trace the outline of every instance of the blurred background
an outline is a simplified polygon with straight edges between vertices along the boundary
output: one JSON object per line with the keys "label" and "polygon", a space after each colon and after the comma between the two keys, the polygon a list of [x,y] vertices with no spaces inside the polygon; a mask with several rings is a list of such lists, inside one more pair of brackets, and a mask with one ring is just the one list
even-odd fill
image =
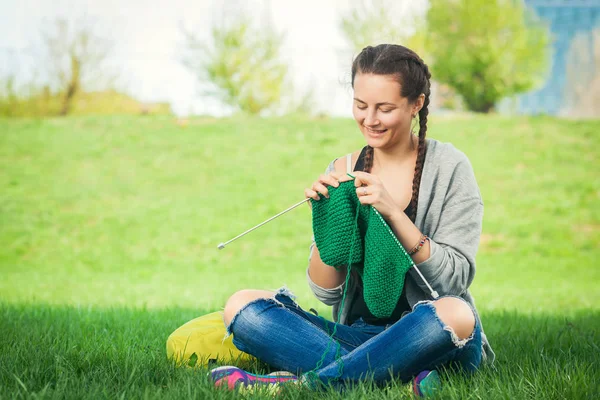
{"label": "blurred background", "polygon": [[451,111],[469,110],[510,114],[540,114],[576,117],[597,117],[600,112],[600,3],[596,0],[528,0],[504,3],[484,2],[345,0],[295,2],[284,0],[229,1],[201,0],[131,0],[127,2],[83,0],[1,0],[0,11],[0,116],[36,116],[125,113],[173,113],[179,116],[202,115],[225,116],[241,111],[260,115],[283,114],[299,111],[332,116],[350,116],[349,66],[353,56],[366,45],[387,42],[402,43],[416,50],[433,68],[435,82],[433,108]]}

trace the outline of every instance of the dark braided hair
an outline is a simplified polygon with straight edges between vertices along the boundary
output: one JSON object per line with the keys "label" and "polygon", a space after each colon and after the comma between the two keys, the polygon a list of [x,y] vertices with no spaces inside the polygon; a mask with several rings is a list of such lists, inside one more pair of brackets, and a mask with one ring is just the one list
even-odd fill
{"label": "dark braided hair", "polygon": [[[416,217],[419,189],[426,152],[426,144],[425,140],[427,127],[428,107],[430,100],[430,81],[431,75],[427,66],[415,52],[401,45],[383,44],[374,47],[370,46],[363,49],[354,60],[352,66],[352,87],[357,73],[384,75],[392,75],[401,85],[401,96],[408,98],[409,103],[414,103],[421,94],[425,95],[424,104],[419,114],[418,152],[412,188],[412,195],[409,207],[409,218],[414,222]],[[364,161],[364,172],[370,172],[373,165],[374,149],[368,145]]]}

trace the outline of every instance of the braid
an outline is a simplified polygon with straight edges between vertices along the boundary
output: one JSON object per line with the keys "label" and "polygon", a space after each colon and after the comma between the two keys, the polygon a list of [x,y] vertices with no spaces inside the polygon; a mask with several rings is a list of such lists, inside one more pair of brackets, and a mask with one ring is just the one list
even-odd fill
{"label": "braid", "polygon": [[367,150],[365,154],[364,162],[363,171],[366,172],[370,173],[373,165],[374,155],[374,148],[368,145],[367,146]]}
{"label": "braid", "polygon": [[418,200],[420,185],[423,169],[426,153],[426,143],[425,141],[427,128],[428,108],[430,101],[430,79],[431,75],[426,64],[419,60],[419,64],[422,66],[426,81],[424,94],[425,94],[424,104],[419,113],[418,153],[415,168],[412,190],[412,195],[410,203],[410,213],[409,217],[413,223],[415,223],[418,204]]}
{"label": "braid", "polygon": [[412,190],[412,195],[410,203],[410,213],[409,217],[413,223],[415,223],[417,210],[420,184],[426,152],[426,143],[425,141],[427,128],[426,124],[427,120],[429,99],[429,95],[426,95],[423,108],[419,112],[419,125],[420,125],[418,137],[418,153],[415,168]]}

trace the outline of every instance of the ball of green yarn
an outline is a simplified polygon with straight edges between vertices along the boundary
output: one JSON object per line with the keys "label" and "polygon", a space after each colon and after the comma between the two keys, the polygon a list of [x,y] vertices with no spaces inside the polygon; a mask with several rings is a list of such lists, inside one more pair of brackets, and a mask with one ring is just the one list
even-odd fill
{"label": "ball of green yarn", "polygon": [[353,181],[341,182],[337,188],[329,187],[329,198],[322,197],[319,201],[312,200],[313,231],[316,244],[323,262],[336,268],[347,265],[357,269],[363,280],[363,295],[367,306],[372,314],[379,318],[387,318],[392,314],[401,294],[406,273],[414,264],[387,223],[376,209],[368,205],[361,205],[358,199]]}

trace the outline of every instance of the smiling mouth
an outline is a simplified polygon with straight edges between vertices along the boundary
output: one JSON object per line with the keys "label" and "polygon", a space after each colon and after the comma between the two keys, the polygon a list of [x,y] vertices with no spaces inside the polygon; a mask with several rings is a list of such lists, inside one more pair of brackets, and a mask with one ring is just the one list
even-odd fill
{"label": "smiling mouth", "polygon": [[379,130],[372,129],[365,126],[365,128],[369,133],[378,134],[382,134],[387,131],[387,129]]}

